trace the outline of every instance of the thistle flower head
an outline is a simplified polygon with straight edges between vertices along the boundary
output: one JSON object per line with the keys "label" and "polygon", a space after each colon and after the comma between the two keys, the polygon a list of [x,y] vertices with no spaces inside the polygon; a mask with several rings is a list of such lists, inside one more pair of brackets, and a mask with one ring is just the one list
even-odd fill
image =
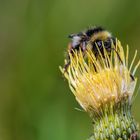
{"label": "thistle flower head", "polygon": [[103,52],[101,52],[97,44],[98,53],[98,57],[94,54],[90,46],[91,45],[87,45],[86,50],[84,53],[80,50],[78,51],[73,51],[72,55],[69,51],[70,60],[70,64],[66,72],[65,73],[64,69],[60,68],[66,79],[68,80],[69,86],[74,95],[75,95],[76,99],[83,109],[87,112],[93,114],[98,114],[102,113],[103,110],[110,110],[110,108],[114,108],[117,104],[121,103],[127,103],[128,106],[130,106],[132,102],[132,99],[137,80],[138,79],[134,76],[137,69],[140,63],[139,61],[133,69],[133,65],[137,54],[137,51],[136,51],[133,59],[129,67],[128,64],[128,58],[129,50],[128,46],[127,49],[126,54],[125,54],[122,46],[120,42],[121,41],[116,40],[116,45],[115,47],[112,43],[112,49],[111,53],[108,53],[106,49],[103,47]]}
{"label": "thistle flower head", "polygon": [[129,56],[129,48],[127,45],[126,54],[119,40],[116,40],[115,45],[113,42],[110,48],[105,47],[103,42],[99,46],[95,42],[97,53],[94,52],[92,44],[88,43],[85,47],[87,49],[83,49],[75,50],[77,49],[70,50],[69,55],[69,61],[65,60],[66,65],[67,69],[60,68],[61,72],[63,73],[69,84],[69,86],[75,97],[78,102],[85,111],[89,114],[92,119],[93,123],[93,134],[90,138],[90,140],[139,140],[138,132],[139,128],[137,124],[131,114],[131,109],[132,101],[134,96],[134,92],[137,80],[135,73],[137,69],[140,64],[140,60],[136,65],[134,65],[137,54],[137,51],[135,51],[135,54],[130,64],[128,64]]}

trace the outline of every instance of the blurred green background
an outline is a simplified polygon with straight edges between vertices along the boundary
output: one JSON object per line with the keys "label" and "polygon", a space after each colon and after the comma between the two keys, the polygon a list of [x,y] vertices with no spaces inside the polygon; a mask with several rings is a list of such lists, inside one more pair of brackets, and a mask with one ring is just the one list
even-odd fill
{"label": "blurred green background", "polygon": [[[110,31],[121,40],[123,45],[129,44],[131,52],[131,59],[135,49],[140,50],[139,46],[140,44],[140,0],[97,0],[99,1],[91,0],[13,0],[0,0],[0,139],[3,140],[85,140],[90,135],[92,126],[89,118],[87,114],[74,109],[75,107],[79,107],[69,89],[67,84],[59,70],[59,65],[63,65],[64,53],[67,47],[69,40],[66,36],[72,33],[78,32],[92,25],[101,25]],[[140,95],[138,94],[133,107],[133,112],[137,121],[140,122]],[[140,71],[138,71],[136,76],[140,77],[139,75]],[[138,52],[138,58],[140,56]]]}

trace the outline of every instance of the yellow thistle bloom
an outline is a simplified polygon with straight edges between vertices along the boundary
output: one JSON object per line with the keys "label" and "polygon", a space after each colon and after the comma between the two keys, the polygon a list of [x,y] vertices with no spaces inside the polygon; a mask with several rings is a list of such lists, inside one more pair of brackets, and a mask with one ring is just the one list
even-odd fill
{"label": "yellow thistle bloom", "polygon": [[[121,138],[126,139],[131,136],[132,132],[137,131],[137,125],[133,122],[133,118],[128,115],[125,116],[124,122],[126,126],[122,124],[119,115],[123,117],[124,114],[129,114],[130,108],[134,94],[135,86],[136,86],[137,78],[134,76],[137,69],[140,64],[140,60],[134,67],[134,62],[137,54],[137,50],[129,67],[128,63],[129,53],[129,48],[127,46],[126,55],[120,42],[120,41],[116,40],[116,46],[111,45],[113,49],[110,55],[104,47],[104,53],[102,54],[97,45],[99,55],[96,58],[89,44],[86,48],[88,49],[84,53],[80,50],[81,51],[73,51],[73,55],[69,52],[70,60],[70,64],[66,72],[60,67],[61,70],[67,80],[68,80],[69,86],[74,95],[75,95],[76,99],[83,109],[90,114],[95,124],[99,118],[103,118],[96,125],[94,129],[94,135],[92,139],[106,140],[117,139]],[[105,131],[107,125],[109,126],[108,131],[111,132],[113,136],[109,136],[106,134],[102,133],[102,138],[99,132]],[[124,131],[127,132],[130,127],[130,131],[128,135],[124,134],[124,136],[121,135]],[[112,128],[111,125],[112,123],[115,123]],[[110,122],[107,120],[114,119]],[[97,132],[100,136],[96,136]],[[98,125],[101,128],[97,128]],[[106,120],[106,116],[108,116],[107,118]],[[113,135],[114,131],[115,135]],[[117,130],[118,127],[118,132]]]}
{"label": "yellow thistle bloom", "polygon": [[[62,72],[68,81],[70,88],[74,95],[75,95],[76,99],[85,111],[91,110],[92,109],[99,112],[99,108],[103,105],[110,103],[114,104],[118,102],[126,97],[129,99],[129,103],[131,104],[131,99],[133,95],[137,79],[133,79],[131,75],[135,76],[134,75],[138,66],[139,66],[140,62],[136,65],[133,71],[131,71],[134,61],[136,57],[137,51],[136,52],[133,60],[129,68],[128,65],[128,53],[129,51],[127,46],[127,53],[125,57],[124,51],[119,41],[117,41],[116,50],[117,48],[117,53],[114,51],[111,52],[111,58],[108,54],[104,48],[104,59],[99,49],[99,56],[101,56],[97,59],[93,53],[89,46],[86,52],[85,51],[86,60],[84,57],[82,52],[81,51],[77,52],[74,52],[74,56],[72,56],[69,52],[71,63],[67,71],[68,72],[64,72],[62,68],[61,69]],[[121,63],[120,59],[121,59],[123,63]]]}

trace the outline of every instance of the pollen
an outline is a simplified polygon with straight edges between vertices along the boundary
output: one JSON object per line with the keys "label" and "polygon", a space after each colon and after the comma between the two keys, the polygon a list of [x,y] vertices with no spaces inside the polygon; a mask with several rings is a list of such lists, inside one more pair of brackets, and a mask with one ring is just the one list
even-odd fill
{"label": "pollen", "polygon": [[61,66],[60,68],[61,72],[65,75],[64,76],[67,80],[70,88],[76,99],[83,109],[87,112],[91,111],[91,110],[95,112],[101,112],[101,108],[105,107],[105,106],[109,107],[110,105],[115,106],[117,103],[126,101],[130,105],[131,105],[137,80],[136,76],[135,78],[135,73],[137,69],[140,64],[140,61],[134,66],[135,61],[137,53],[137,50],[132,61],[130,64],[128,63],[129,53],[129,47],[127,47],[126,52],[127,53],[125,53],[120,41],[116,39],[116,45],[115,47],[112,43],[112,49],[111,53],[108,53],[104,46],[103,48],[103,52],[101,52],[97,45],[98,53],[98,57],[96,56],[95,55],[90,46],[90,45],[87,46],[87,50],[83,53],[81,50],[77,51],[73,51],[73,54],[69,53],[70,62],[71,62],[66,72]]}

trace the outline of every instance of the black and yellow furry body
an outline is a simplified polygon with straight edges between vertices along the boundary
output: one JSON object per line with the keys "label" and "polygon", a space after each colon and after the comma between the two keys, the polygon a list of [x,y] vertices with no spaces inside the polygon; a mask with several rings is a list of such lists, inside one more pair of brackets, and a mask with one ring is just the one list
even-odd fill
{"label": "black and yellow furry body", "polygon": [[[69,38],[71,38],[71,41],[68,46],[68,55],[67,62],[64,67],[65,70],[67,70],[67,68],[68,68],[70,64],[70,60],[69,53],[73,54],[75,50],[76,51],[77,51],[81,50],[84,54],[85,50],[86,52],[87,46],[91,46],[91,48],[96,57],[98,57],[99,53],[98,49],[99,49],[103,56],[103,45],[104,47],[108,53],[110,53],[112,49],[111,47],[113,42],[114,46],[116,43],[115,39],[111,34],[111,33],[101,27],[94,27],[92,28],[86,30],[86,31],[75,34],[73,34],[69,35]],[[97,47],[98,45],[98,48]]]}

